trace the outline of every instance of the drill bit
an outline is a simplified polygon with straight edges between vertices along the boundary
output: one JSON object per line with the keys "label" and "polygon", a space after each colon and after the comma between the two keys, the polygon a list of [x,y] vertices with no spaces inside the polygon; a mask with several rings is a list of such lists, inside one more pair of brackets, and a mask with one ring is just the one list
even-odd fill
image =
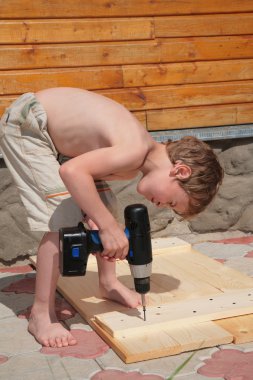
{"label": "drill bit", "polygon": [[144,321],[146,321],[146,301],[145,294],[141,294],[142,306],[143,307]]}

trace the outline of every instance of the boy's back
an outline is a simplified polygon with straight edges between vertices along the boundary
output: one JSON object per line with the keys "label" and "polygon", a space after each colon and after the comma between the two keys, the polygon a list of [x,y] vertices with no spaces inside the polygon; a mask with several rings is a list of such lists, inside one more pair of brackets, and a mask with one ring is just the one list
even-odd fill
{"label": "boy's back", "polygon": [[72,88],[53,88],[37,92],[35,95],[44,108],[46,112],[48,120],[48,131],[58,152],[69,157],[75,157],[82,154],[96,149],[115,146],[127,147],[129,156],[130,154],[129,147],[134,154],[135,150],[145,152],[152,146],[152,140],[149,135],[135,117],[127,110],[122,106],[112,100],[95,93],[80,89]]}

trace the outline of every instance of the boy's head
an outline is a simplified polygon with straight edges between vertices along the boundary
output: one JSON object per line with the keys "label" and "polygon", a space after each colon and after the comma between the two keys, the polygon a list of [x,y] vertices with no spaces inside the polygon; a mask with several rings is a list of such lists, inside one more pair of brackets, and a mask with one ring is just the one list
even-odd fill
{"label": "boy's head", "polygon": [[186,192],[189,197],[189,205],[187,213],[181,215],[186,218],[197,214],[204,210],[209,203],[211,202],[218,190],[220,184],[221,184],[223,176],[223,171],[215,154],[211,148],[204,142],[192,136],[188,136],[176,141],[168,141],[166,144],[166,148],[170,161],[175,166],[182,164],[190,168],[191,175],[184,177],[177,176],[177,179],[181,188]]}

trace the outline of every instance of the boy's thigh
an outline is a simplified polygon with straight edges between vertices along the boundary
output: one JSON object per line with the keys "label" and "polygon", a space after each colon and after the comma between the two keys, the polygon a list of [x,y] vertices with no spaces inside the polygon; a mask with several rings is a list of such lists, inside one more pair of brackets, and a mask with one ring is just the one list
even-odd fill
{"label": "boy's thigh", "polygon": [[31,196],[33,197],[37,195],[37,190],[39,190],[38,204],[41,201],[41,210],[43,214],[40,218],[45,220],[44,224],[47,224],[49,231],[58,231],[59,228],[77,225],[82,219],[82,214],[80,208],[74,201],[64,184],[59,174],[59,168],[60,166],[57,160],[53,154],[49,155],[44,155],[40,156],[39,154],[29,158],[32,174],[32,180],[36,182],[35,190]]}

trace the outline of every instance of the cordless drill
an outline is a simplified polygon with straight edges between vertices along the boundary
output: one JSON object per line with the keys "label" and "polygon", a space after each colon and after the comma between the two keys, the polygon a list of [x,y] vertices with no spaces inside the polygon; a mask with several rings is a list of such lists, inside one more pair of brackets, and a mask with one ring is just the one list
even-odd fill
{"label": "cordless drill", "polygon": [[[144,320],[146,320],[146,302],[145,295],[150,289],[150,278],[152,267],[152,254],[150,230],[148,211],[145,205],[139,204],[134,204],[126,207],[124,211],[125,223],[125,233],[129,241],[129,250],[126,258],[130,266],[131,273],[134,279],[135,289],[141,296],[144,315]],[[99,231],[86,229],[81,221],[77,227],[73,227],[61,228],[59,232],[60,245],[60,271],[63,276],[78,276],[85,275],[88,259],[90,253],[103,251],[103,247],[99,235]]]}

